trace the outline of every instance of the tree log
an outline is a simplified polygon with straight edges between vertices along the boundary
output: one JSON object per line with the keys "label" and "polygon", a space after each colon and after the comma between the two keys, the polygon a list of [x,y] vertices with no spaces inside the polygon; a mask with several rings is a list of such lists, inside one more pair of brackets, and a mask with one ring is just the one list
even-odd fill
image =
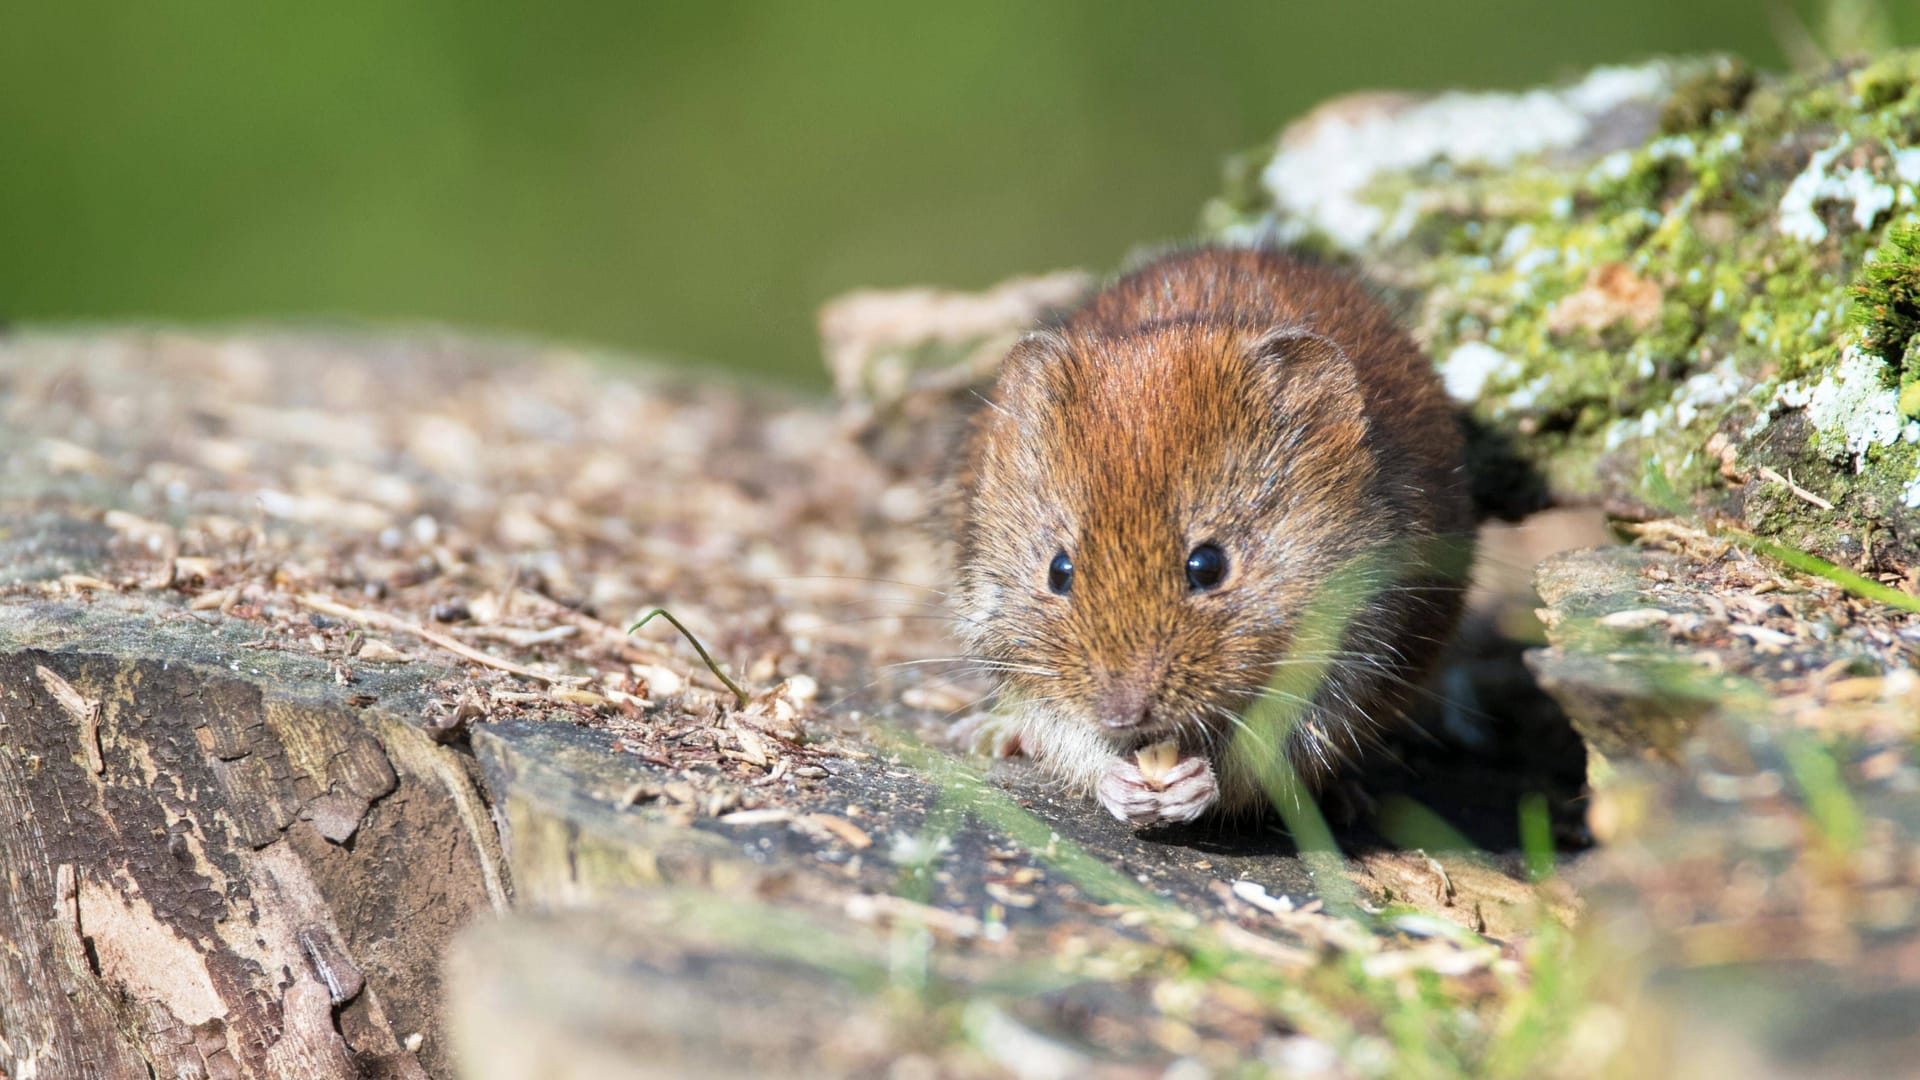
{"label": "tree log", "polygon": [[495,828],[473,777],[418,726],[424,700],[418,680],[367,673],[342,687],[327,662],[288,651],[255,647],[259,636],[238,623],[210,625],[141,603],[106,596],[85,604],[40,602],[0,605],[0,859],[10,877],[0,901],[0,929],[12,945],[0,958],[0,1022],[14,1075],[240,1077],[422,1076],[445,1070],[437,1007],[441,991],[435,960],[454,933],[481,912],[506,906]]}
{"label": "tree log", "polygon": [[[515,908],[576,945],[653,893],[728,904],[741,930],[797,924],[861,956],[925,931],[946,942],[926,967],[957,986],[990,986],[992,966],[1072,940],[1087,949],[1132,948],[1118,912],[1144,900],[1186,911],[1252,950],[1295,965],[1354,924],[1322,914],[1282,927],[1225,883],[1282,913],[1311,907],[1324,889],[1372,904],[1412,904],[1470,931],[1523,934],[1540,902],[1511,849],[1512,799],[1555,765],[1496,773],[1431,770],[1438,787],[1391,786],[1462,813],[1459,825],[1503,852],[1378,850],[1314,864],[1272,829],[1230,838],[1208,827],[1146,840],[1021,762],[1002,763],[987,780],[936,744],[986,687],[928,663],[952,652],[935,602],[944,564],[926,525],[934,481],[826,408],[482,342],[126,332],[0,340],[0,566],[0,863],[10,875],[0,923],[0,1069],[7,1077],[277,1077],[511,1075],[521,1028],[504,1020],[541,985],[568,985],[580,953],[555,945],[553,970],[528,971],[518,921],[477,933],[455,978],[469,985],[453,1043],[442,961],[461,926]],[[1145,1032],[1146,998],[1103,982],[1016,1024],[982,1013],[990,1030],[1079,1039],[1097,1022]],[[665,916],[619,942],[780,966],[780,935],[710,942]],[[624,633],[637,613],[667,602],[750,692],[743,709],[664,627]],[[634,1010],[727,997],[726,983],[697,988],[680,975],[629,988]],[[747,1060],[773,1028],[737,1022]]]}

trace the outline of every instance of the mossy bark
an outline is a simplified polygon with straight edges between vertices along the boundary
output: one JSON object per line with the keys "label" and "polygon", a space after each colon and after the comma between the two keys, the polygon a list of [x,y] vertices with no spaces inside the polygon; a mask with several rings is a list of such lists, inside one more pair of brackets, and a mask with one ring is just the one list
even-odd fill
{"label": "mossy bark", "polygon": [[1725,516],[1753,530],[1869,570],[1904,571],[1920,556],[1920,393],[1902,391],[1916,380],[1912,299],[1920,269],[1912,241],[1920,163],[1920,53],[1901,53],[1808,76],[1763,76],[1728,58],[1599,70],[1570,85],[1515,94],[1451,94],[1429,99],[1372,96],[1333,102],[1235,163],[1227,192],[1205,210],[1205,233],[1230,242],[1293,242],[1354,263],[1409,299],[1415,327],[1475,426],[1483,492],[1497,508],[1516,510],[1533,500],[1600,502],[1627,516],[1670,512],[1647,478],[1656,469],[1691,510]]}

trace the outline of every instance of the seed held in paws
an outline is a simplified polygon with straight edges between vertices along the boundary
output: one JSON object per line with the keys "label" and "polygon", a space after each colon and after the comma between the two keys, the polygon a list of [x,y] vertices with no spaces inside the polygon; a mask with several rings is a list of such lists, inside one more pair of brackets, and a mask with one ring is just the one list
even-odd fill
{"label": "seed held in paws", "polygon": [[1167,775],[1179,761],[1179,750],[1177,744],[1171,741],[1163,741],[1140,749],[1135,754],[1141,778],[1148,786],[1157,791],[1165,790]]}
{"label": "seed held in paws", "polygon": [[1162,774],[1157,786],[1146,781],[1138,758],[1113,757],[1096,786],[1096,798],[1114,817],[1136,828],[1142,829],[1194,821],[1213,807],[1219,796],[1218,782],[1210,761],[1203,755],[1196,754],[1179,759]]}

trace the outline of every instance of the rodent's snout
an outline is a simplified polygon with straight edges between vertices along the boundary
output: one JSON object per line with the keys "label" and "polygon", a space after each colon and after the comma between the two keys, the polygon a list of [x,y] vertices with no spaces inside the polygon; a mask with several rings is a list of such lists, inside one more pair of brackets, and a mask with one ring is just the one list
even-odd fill
{"label": "rodent's snout", "polygon": [[1151,722],[1154,692],[1149,680],[1133,675],[1121,674],[1109,677],[1094,700],[1094,711],[1101,725],[1106,728],[1117,731],[1143,727]]}

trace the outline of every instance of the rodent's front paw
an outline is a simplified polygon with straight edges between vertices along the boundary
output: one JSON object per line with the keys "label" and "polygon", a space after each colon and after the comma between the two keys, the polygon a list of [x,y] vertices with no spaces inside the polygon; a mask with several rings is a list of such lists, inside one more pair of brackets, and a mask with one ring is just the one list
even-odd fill
{"label": "rodent's front paw", "polygon": [[971,714],[948,725],[948,736],[966,752],[987,755],[996,759],[1022,755],[1025,751],[1021,736],[1021,726],[1017,720],[1003,713],[982,711]]}
{"label": "rodent's front paw", "polygon": [[1098,782],[1096,792],[1100,803],[1118,819],[1137,828],[1194,821],[1214,805],[1218,798],[1218,783],[1210,763],[1204,755],[1194,755],[1179,760],[1151,783],[1143,776],[1138,761],[1133,758],[1116,758],[1108,766]]}

